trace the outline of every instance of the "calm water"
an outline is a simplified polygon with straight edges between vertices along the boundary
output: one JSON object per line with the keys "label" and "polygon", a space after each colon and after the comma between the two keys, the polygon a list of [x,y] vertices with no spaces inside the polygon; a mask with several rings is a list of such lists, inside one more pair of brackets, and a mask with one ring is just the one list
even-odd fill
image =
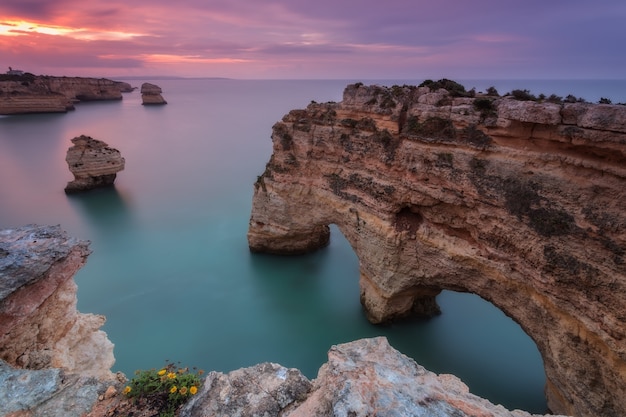
{"label": "calm water", "polygon": [[[142,107],[139,92],[125,94],[123,101],[79,104],[75,113],[0,117],[0,227],[13,227],[29,223],[59,224],[73,236],[91,241],[92,254],[77,276],[79,310],[107,316],[104,329],[115,344],[116,369],[132,376],[134,370],[161,366],[167,360],[208,370],[226,371],[267,361],[301,369],[309,377],[314,378],[331,345],[384,334],[395,347],[434,372],[458,374],[475,393],[510,408],[521,408],[534,412],[545,412],[544,377],[541,359],[533,342],[497,308],[473,295],[445,292],[438,298],[444,313],[437,318],[383,327],[370,325],[364,318],[359,301],[358,262],[346,240],[333,228],[330,247],[310,255],[294,258],[253,255],[248,252],[246,237],[254,181],[271,155],[271,126],[290,110],[304,107],[311,101],[340,101],[345,81],[152,80],[163,88],[168,106]],[[62,190],[72,177],[64,160],[71,138],[81,134],[92,136],[120,150],[126,161],[126,169],[118,174],[115,188],[69,197]],[[604,82],[474,81],[463,84],[481,90],[494,85],[502,94],[515,88],[530,89],[532,93],[575,95],[595,102],[602,96],[617,102],[626,101],[626,83]],[[414,84],[422,81],[395,80],[378,84]],[[138,86],[145,80],[129,82]]]}

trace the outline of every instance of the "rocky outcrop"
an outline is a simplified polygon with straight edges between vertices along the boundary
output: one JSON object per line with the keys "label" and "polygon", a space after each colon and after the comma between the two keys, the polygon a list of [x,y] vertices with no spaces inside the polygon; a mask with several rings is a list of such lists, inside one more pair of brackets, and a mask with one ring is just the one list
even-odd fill
{"label": "rocky outcrop", "polygon": [[65,193],[75,193],[103,187],[112,186],[116,178],[117,172],[123,170],[125,165],[125,160],[117,149],[111,148],[105,143],[84,135],[72,139],[73,146],[68,149],[66,157],[66,161],[70,170],[74,176],[74,180],[68,183],[65,189]]}
{"label": "rocky outcrop", "polygon": [[65,77],[37,76],[30,74],[19,76],[4,76],[0,81],[0,115],[34,113],[63,112],[74,109],[74,103],[78,101],[111,100],[122,100],[122,92],[132,91],[132,87],[128,83],[99,78]]}
{"label": "rocky outcrop", "polygon": [[89,314],[81,314],[76,311],[76,285],[73,279],[74,274],[84,264],[89,253],[88,243],[70,237],[57,226],[45,226],[28,225],[19,228],[0,230],[0,358],[15,367],[30,369],[61,368],[69,372],[79,372],[86,375],[100,377],[111,377],[110,369],[114,362],[112,345],[104,332],[98,330],[105,322],[105,317]]}
{"label": "rocky outcrop", "polygon": [[73,276],[84,263],[89,253],[88,243],[70,237],[57,226],[45,226],[27,225],[19,228],[0,230],[0,386],[0,415],[16,412],[19,416],[39,415],[78,416],[90,409],[107,387],[119,383],[110,370],[114,362],[112,344],[99,328],[104,324],[104,317],[90,314],[82,314],[76,311],[76,286]]}
{"label": "rocky outcrop", "polygon": [[470,393],[468,387],[453,375],[436,375],[391,347],[383,336],[334,346],[330,349],[327,362],[320,369],[316,379],[310,383],[297,369],[288,369],[276,364],[266,363],[225,374],[214,372],[208,375],[201,391],[181,409],[180,417],[237,416],[259,416],[308,417],[341,416],[365,417],[370,416],[399,416],[462,417],[479,416],[502,417],[531,417],[528,413],[518,410],[513,412]]}
{"label": "rocky outcrop", "polygon": [[154,84],[148,83],[143,83],[141,87],[142,101],[142,105],[155,105],[168,104],[162,96],[162,89],[158,86]]}
{"label": "rocky outcrop", "polygon": [[311,103],[306,109],[292,111],[273,127],[273,155],[255,185],[248,237],[251,251],[295,255],[321,247],[328,242],[328,225],[336,224],[359,257],[361,300],[369,320],[379,323],[413,314],[432,314],[437,311],[435,296],[444,289],[474,293],[491,302],[515,320],[536,343],[544,361],[547,379],[546,394],[551,411],[576,416],[626,416],[626,240],[626,106],[517,101],[509,97],[486,96],[460,97],[454,91],[408,86],[380,87],[357,84],[346,87],[342,103]]}

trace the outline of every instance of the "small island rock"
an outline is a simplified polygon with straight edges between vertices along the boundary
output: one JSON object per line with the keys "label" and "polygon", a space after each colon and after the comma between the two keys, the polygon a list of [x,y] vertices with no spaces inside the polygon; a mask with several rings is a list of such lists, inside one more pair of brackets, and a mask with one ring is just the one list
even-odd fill
{"label": "small island rock", "polygon": [[123,170],[125,165],[125,160],[117,149],[113,149],[103,142],[84,135],[72,139],[73,146],[68,149],[66,157],[66,161],[70,170],[74,176],[74,180],[68,183],[65,189],[65,193],[74,193],[113,185],[117,172]]}
{"label": "small island rock", "polygon": [[162,97],[161,92],[162,94],[162,89],[158,86],[154,84],[148,83],[143,83],[141,87],[142,100],[142,104],[144,105],[167,104],[166,100]]}

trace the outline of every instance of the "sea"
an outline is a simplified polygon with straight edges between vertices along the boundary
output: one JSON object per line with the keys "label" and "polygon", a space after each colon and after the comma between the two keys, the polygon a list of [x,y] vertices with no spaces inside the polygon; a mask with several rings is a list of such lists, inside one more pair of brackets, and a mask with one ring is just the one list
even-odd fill
{"label": "sea", "polygon": [[[266,80],[146,78],[123,80],[138,88],[145,81],[161,86],[167,106],[142,106],[139,91],[124,94],[123,100],[78,103],[75,110],[64,114],[0,116],[0,229],[32,224],[59,225],[72,236],[90,241],[91,255],[76,276],[79,311],[107,316],[103,329],[114,344],[115,370],[132,377],[135,370],[157,368],[168,362],[203,370],[224,372],[268,361],[301,370],[308,378],[315,378],[332,345],[375,336],[386,336],[393,347],[433,372],[456,374],[473,392],[510,409],[520,408],[535,413],[546,413],[544,365],[534,342],[514,322],[493,305],[475,295],[445,291],[437,298],[443,314],[429,320],[414,319],[387,325],[371,325],[365,318],[359,300],[359,262],[349,244],[334,225],[331,229],[331,245],[310,255],[291,257],[250,254],[246,240],[254,183],[271,156],[271,127],[291,110],[304,108],[311,102],[341,101],[344,87],[353,82],[383,85],[418,85],[422,80]],[[63,188],[73,178],[64,159],[72,138],[83,134],[98,139],[119,150],[126,161],[125,169],[119,172],[114,187],[68,197]],[[501,94],[518,88],[534,94],[573,95],[594,103],[603,98],[626,103],[626,80],[456,80],[467,88],[482,91],[494,86]]]}

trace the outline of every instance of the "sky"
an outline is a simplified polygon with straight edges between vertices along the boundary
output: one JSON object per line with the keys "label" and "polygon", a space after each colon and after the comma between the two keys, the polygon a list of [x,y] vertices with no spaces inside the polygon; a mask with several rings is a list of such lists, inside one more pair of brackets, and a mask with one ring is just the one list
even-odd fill
{"label": "sky", "polygon": [[36,74],[97,77],[145,76],[220,77],[248,79],[534,79],[626,79],[626,0],[471,0],[91,0],[0,0],[0,73],[12,68]]}

